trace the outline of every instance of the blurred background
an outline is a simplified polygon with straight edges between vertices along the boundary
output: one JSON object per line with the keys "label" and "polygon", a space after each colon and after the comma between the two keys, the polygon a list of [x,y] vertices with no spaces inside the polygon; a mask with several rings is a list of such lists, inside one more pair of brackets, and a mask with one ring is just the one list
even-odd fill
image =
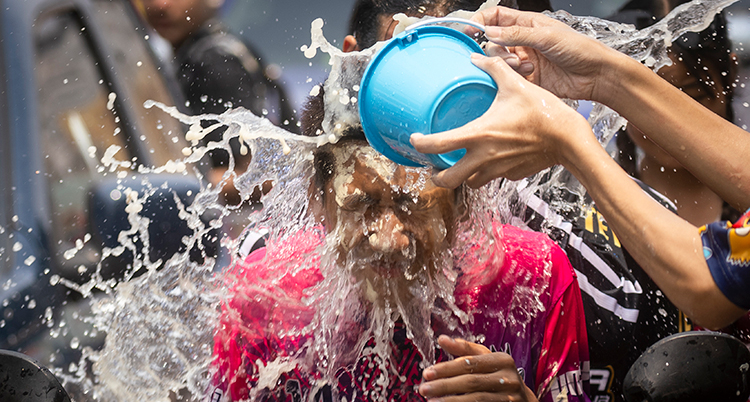
{"label": "blurred background", "polygon": [[[314,85],[323,81],[327,75],[328,58],[319,54],[312,60],[305,58],[300,49],[301,45],[310,44],[310,23],[317,18],[322,18],[325,23],[323,31],[327,39],[333,44],[339,46],[347,33],[348,17],[354,4],[354,0],[313,0],[302,2],[295,0],[225,0],[221,15],[229,26],[255,46],[261,55],[286,85],[293,102],[299,107]],[[741,61],[739,91],[735,96],[736,123],[741,126],[750,125],[750,108],[745,106],[750,99],[750,93],[741,86],[748,81],[750,62],[750,44],[750,0],[740,0],[728,8],[729,33]],[[614,13],[627,0],[551,0],[555,10],[565,10],[575,15],[589,15],[603,18]]]}

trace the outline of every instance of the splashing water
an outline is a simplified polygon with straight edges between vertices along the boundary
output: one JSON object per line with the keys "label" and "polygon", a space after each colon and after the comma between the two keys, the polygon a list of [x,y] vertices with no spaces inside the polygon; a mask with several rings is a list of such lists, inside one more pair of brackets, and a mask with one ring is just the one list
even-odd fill
{"label": "splashing water", "polygon": [[[429,364],[434,360],[434,332],[429,324],[431,316],[444,324],[446,331],[482,342],[482,335],[462,332],[461,327],[471,319],[453,296],[458,273],[454,261],[469,257],[481,262],[495,257],[472,245],[504,241],[493,235],[492,222],[504,222],[522,226],[522,201],[534,193],[561,186],[583,196],[581,185],[559,168],[519,182],[496,181],[478,190],[466,190],[463,201],[470,206],[468,218],[458,223],[454,245],[435,257],[440,263],[435,271],[403,272],[418,290],[419,304],[397,297],[402,293],[387,281],[374,285],[340,273],[355,271],[355,260],[349,260],[344,270],[340,270],[337,233],[324,234],[311,209],[309,186],[313,179],[313,151],[324,144],[337,142],[346,129],[359,124],[356,96],[362,71],[382,43],[364,51],[345,54],[327,42],[322,32],[322,20],[315,20],[311,28],[311,45],[301,48],[310,59],[319,49],[330,56],[331,74],[324,84],[326,111],[322,132],[316,137],[300,137],[287,132],[239,107],[219,115],[187,116],[168,106],[147,101],[146,107],[158,106],[191,127],[186,136],[194,145],[184,151],[185,159],[154,168],[138,167],[140,173],[185,172],[192,169],[210,149],[230,149],[229,138],[239,137],[253,156],[247,171],[235,177],[233,158],[221,184],[233,181],[245,201],[256,188],[270,179],[275,186],[262,198],[263,208],[246,218],[250,227],[268,230],[268,256],[295,253],[303,257],[293,265],[283,258],[264,260],[267,272],[247,272],[241,267],[216,276],[223,267],[217,259],[207,258],[201,263],[191,261],[187,252],[177,254],[167,261],[150,261],[147,253],[137,252],[139,247],[148,246],[148,219],[139,215],[142,206],[155,187],[141,195],[122,187],[129,201],[127,213],[132,229],[119,235],[120,246],[104,250],[102,259],[129,250],[143,257],[134,259],[132,272],[120,283],[102,278],[99,265],[90,282],[80,285],[58,278],[53,279],[92,299],[93,316],[87,319],[107,335],[104,349],[96,351],[86,348],[73,376],[56,371],[77,400],[128,401],[143,400],[168,400],[169,392],[184,389],[199,399],[209,386],[215,331],[221,321],[220,302],[239,315],[255,311],[297,311],[296,315],[283,317],[290,325],[273,329],[278,341],[299,340],[299,353],[279,357],[259,368],[259,384],[275,385],[280,375],[293,367],[320,366],[317,389],[334,376],[337,368],[351,363],[367,353],[382,367],[371,399],[383,398],[379,392],[388,387],[386,374],[393,370],[386,362],[398,316],[406,320],[407,333]],[[723,0],[697,0],[679,7],[654,26],[637,32],[632,26],[558,12],[553,17],[655,68],[669,64],[665,49],[674,38],[687,31],[700,31],[710,23],[714,14],[735,1]],[[233,214],[241,213],[240,208],[220,204],[221,185],[203,187],[191,205],[177,204],[181,216],[196,233],[187,240],[188,250]],[[530,318],[544,309],[537,298],[545,289],[543,282],[514,286],[509,310],[496,313],[496,319],[522,331]],[[603,105],[596,105],[588,121],[604,145],[626,121]],[[309,289],[290,289],[283,280],[291,276],[308,274],[319,268],[320,279]],[[103,169],[132,169],[129,162],[116,160],[117,148],[110,148],[102,160]],[[229,126],[222,141],[198,147],[198,140],[223,124]],[[384,288],[386,302],[375,309],[372,299],[358,297],[374,286]],[[229,300],[225,289],[241,286],[266,298],[243,300],[239,291]],[[424,185],[430,172],[413,169],[415,190]],[[216,219],[206,226],[199,218],[209,210],[220,211]],[[236,251],[237,240],[223,238],[222,247]],[[207,128],[200,127],[201,120],[214,120],[219,123]],[[445,231],[445,222],[432,222],[437,233]],[[243,275],[257,275],[255,282],[243,282]],[[145,241],[139,246],[131,238],[138,233]],[[132,273],[144,268],[146,273],[135,278]],[[582,206],[558,205],[580,211]],[[91,296],[95,289],[103,291],[102,296]],[[545,174],[554,178],[540,184]],[[469,17],[468,12],[452,16]]]}

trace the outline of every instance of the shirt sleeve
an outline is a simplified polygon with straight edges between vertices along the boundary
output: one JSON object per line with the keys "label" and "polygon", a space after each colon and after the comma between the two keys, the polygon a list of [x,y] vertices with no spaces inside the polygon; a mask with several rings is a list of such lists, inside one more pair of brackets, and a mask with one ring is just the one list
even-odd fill
{"label": "shirt sleeve", "polygon": [[700,233],[703,245],[704,256],[716,285],[731,302],[744,309],[750,310],[750,209],[734,224],[727,222],[715,222],[701,228]]}
{"label": "shirt sleeve", "polygon": [[584,311],[579,286],[572,274],[572,270],[563,252],[558,249],[552,263],[558,267],[553,276],[570,278],[561,294],[554,300],[545,323],[543,343],[536,374],[536,393],[542,402],[568,402],[590,401],[588,396],[589,386],[589,354]]}

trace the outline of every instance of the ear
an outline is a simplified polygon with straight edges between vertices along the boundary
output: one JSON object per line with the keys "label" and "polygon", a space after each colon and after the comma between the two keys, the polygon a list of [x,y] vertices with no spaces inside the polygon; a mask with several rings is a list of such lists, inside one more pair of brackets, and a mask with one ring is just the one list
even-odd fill
{"label": "ear", "polygon": [[313,216],[315,221],[319,223],[327,224],[325,217],[325,209],[324,196],[323,191],[320,190],[315,183],[314,179],[308,188],[308,192],[310,199],[308,211]]}
{"label": "ear", "polygon": [[358,45],[356,38],[352,35],[348,35],[344,38],[343,47],[343,52],[347,53],[350,52],[357,51],[361,50]]}

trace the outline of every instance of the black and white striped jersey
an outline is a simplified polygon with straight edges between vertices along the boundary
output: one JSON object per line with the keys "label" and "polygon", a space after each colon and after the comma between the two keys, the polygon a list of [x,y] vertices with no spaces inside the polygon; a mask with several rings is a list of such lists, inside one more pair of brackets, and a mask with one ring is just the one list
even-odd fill
{"label": "black and white striped jersey", "polygon": [[[646,348],[665,336],[690,329],[690,325],[675,306],[668,300],[623,247],[589,198],[580,204],[575,194],[557,188],[553,191],[531,196],[526,202],[525,222],[533,230],[546,232],[565,250],[577,275],[585,310],[591,361],[591,402],[622,401],[622,382],[630,366]],[[634,179],[646,193],[672,211],[676,211],[674,204],[657,192],[638,180]],[[558,211],[551,205],[560,205],[560,197],[567,201],[566,205],[585,205],[585,210],[574,210]]]}

